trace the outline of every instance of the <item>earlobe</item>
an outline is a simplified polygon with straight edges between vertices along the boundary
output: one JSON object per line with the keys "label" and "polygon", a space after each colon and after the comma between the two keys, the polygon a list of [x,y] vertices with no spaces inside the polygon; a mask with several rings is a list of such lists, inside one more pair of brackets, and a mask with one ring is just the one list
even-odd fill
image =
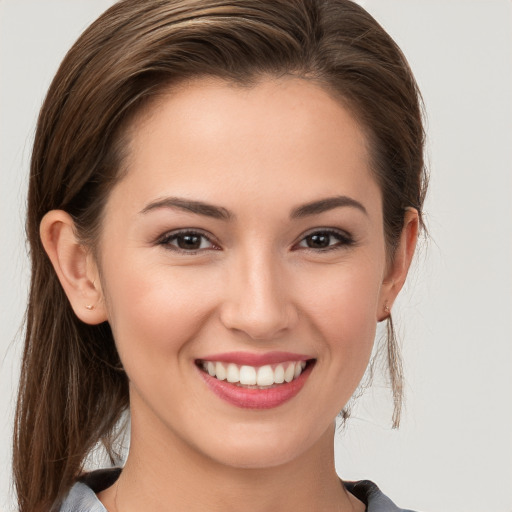
{"label": "earlobe", "polygon": [[404,284],[414,255],[417,241],[419,226],[419,216],[417,210],[413,208],[408,208],[405,213],[404,226],[400,238],[399,244],[395,251],[393,259],[387,270],[382,286],[381,293],[380,309],[377,320],[381,321],[387,318],[390,314],[391,307]]}
{"label": "earlobe", "polygon": [[97,267],[95,262],[90,253],[78,240],[75,233],[74,223],[70,215],[62,210],[52,210],[43,217],[40,226],[40,235],[43,246],[52,264],[60,282],[77,317],[84,322],[90,324],[98,324],[107,320],[106,310],[100,285]]}

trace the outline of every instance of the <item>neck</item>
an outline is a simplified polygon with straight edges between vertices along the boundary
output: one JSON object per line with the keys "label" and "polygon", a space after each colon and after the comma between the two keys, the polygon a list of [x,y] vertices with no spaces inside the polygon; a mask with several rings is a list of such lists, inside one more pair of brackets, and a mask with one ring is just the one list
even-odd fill
{"label": "neck", "polygon": [[114,486],[100,494],[100,498],[110,512],[124,512],[153,510],[166,511],[186,510],[190,512],[234,512],[242,509],[248,512],[269,512],[277,510],[299,512],[318,510],[337,512],[364,510],[364,506],[344,489],[335,471],[333,439],[334,435],[334,424],[327,430],[317,443],[298,458],[278,466],[251,469],[228,466],[212,459],[174,438],[164,442],[156,436],[138,436],[138,428],[132,422],[132,435],[129,457],[121,475]]}

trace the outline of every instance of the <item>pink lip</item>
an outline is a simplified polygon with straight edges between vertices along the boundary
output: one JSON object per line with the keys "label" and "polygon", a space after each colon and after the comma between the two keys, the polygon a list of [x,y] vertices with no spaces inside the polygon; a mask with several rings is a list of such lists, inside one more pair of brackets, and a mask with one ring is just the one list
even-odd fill
{"label": "pink lip", "polygon": [[[291,399],[298,394],[303,387],[313,368],[314,362],[308,364],[299,377],[293,380],[289,383],[284,383],[268,389],[262,389],[244,388],[228,382],[219,380],[198,368],[197,369],[203,379],[211,391],[219,397],[227,402],[240,408],[255,409],[271,409],[283,404]],[[284,359],[287,361],[291,359]]]}
{"label": "pink lip", "polygon": [[287,352],[279,352],[275,351],[261,354],[257,353],[241,352],[234,352],[215,354],[199,359],[205,361],[232,363],[239,365],[247,365],[257,367],[267,365],[277,364],[290,361],[305,361],[313,358],[306,355]]}

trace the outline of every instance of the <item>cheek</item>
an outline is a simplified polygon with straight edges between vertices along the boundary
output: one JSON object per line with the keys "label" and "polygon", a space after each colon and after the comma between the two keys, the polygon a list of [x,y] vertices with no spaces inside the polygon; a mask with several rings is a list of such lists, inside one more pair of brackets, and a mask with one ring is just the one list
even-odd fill
{"label": "cheek", "polygon": [[340,266],[334,271],[329,270],[329,275],[311,275],[309,284],[303,283],[312,291],[303,307],[316,330],[321,347],[328,362],[325,367],[330,382],[337,382],[332,391],[338,397],[342,408],[361,380],[371,355],[376,331],[379,296],[381,285],[381,274],[379,266],[372,265],[370,260],[367,264]]}
{"label": "cheek", "polygon": [[131,365],[137,372],[143,365],[154,365],[154,361],[186,349],[186,342],[193,338],[212,310],[214,301],[211,290],[205,289],[204,282],[197,275],[193,276],[190,269],[173,269],[168,266],[156,265],[152,266],[145,262],[132,261],[125,264],[126,268],[116,267],[105,273],[109,278],[105,285],[105,293],[109,315],[109,320],[120,356],[129,375]]}
{"label": "cheek", "polygon": [[328,340],[342,339],[347,341],[359,339],[362,341],[375,331],[382,275],[378,266],[372,265],[369,260],[368,264],[348,265],[340,265],[333,269],[324,270],[324,276],[320,273],[312,274],[303,286],[314,292],[307,295],[305,308],[317,319],[317,323],[325,334]]}

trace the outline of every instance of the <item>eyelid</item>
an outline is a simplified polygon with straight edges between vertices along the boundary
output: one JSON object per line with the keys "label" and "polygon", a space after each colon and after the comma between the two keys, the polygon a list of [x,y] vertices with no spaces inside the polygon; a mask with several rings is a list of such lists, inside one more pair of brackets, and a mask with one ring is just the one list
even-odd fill
{"label": "eyelid", "polygon": [[308,237],[317,234],[327,234],[338,238],[339,243],[328,246],[324,248],[300,247],[303,250],[307,250],[317,252],[323,252],[331,250],[345,248],[349,246],[353,246],[355,243],[354,237],[348,232],[342,229],[329,227],[317,227],[319,228],[314,228],[302,234],[298,240],[293,246],[295,248]]}
{"label": "eyelid", "polygon": [[[155,244],[163,246],[167,249],[183,254],[192,255],[205,251],[212,250],[219,250],[220,248],[219,244],[217,243],[212,235],[205,232],[201,229],[197,228],[183,228],[169,231],[160,236],[156,239]],[[212,247],[192,250],[186,250],[171,244],[170,241],[181,235],[194,235],[202,237],[210,243]]]}

